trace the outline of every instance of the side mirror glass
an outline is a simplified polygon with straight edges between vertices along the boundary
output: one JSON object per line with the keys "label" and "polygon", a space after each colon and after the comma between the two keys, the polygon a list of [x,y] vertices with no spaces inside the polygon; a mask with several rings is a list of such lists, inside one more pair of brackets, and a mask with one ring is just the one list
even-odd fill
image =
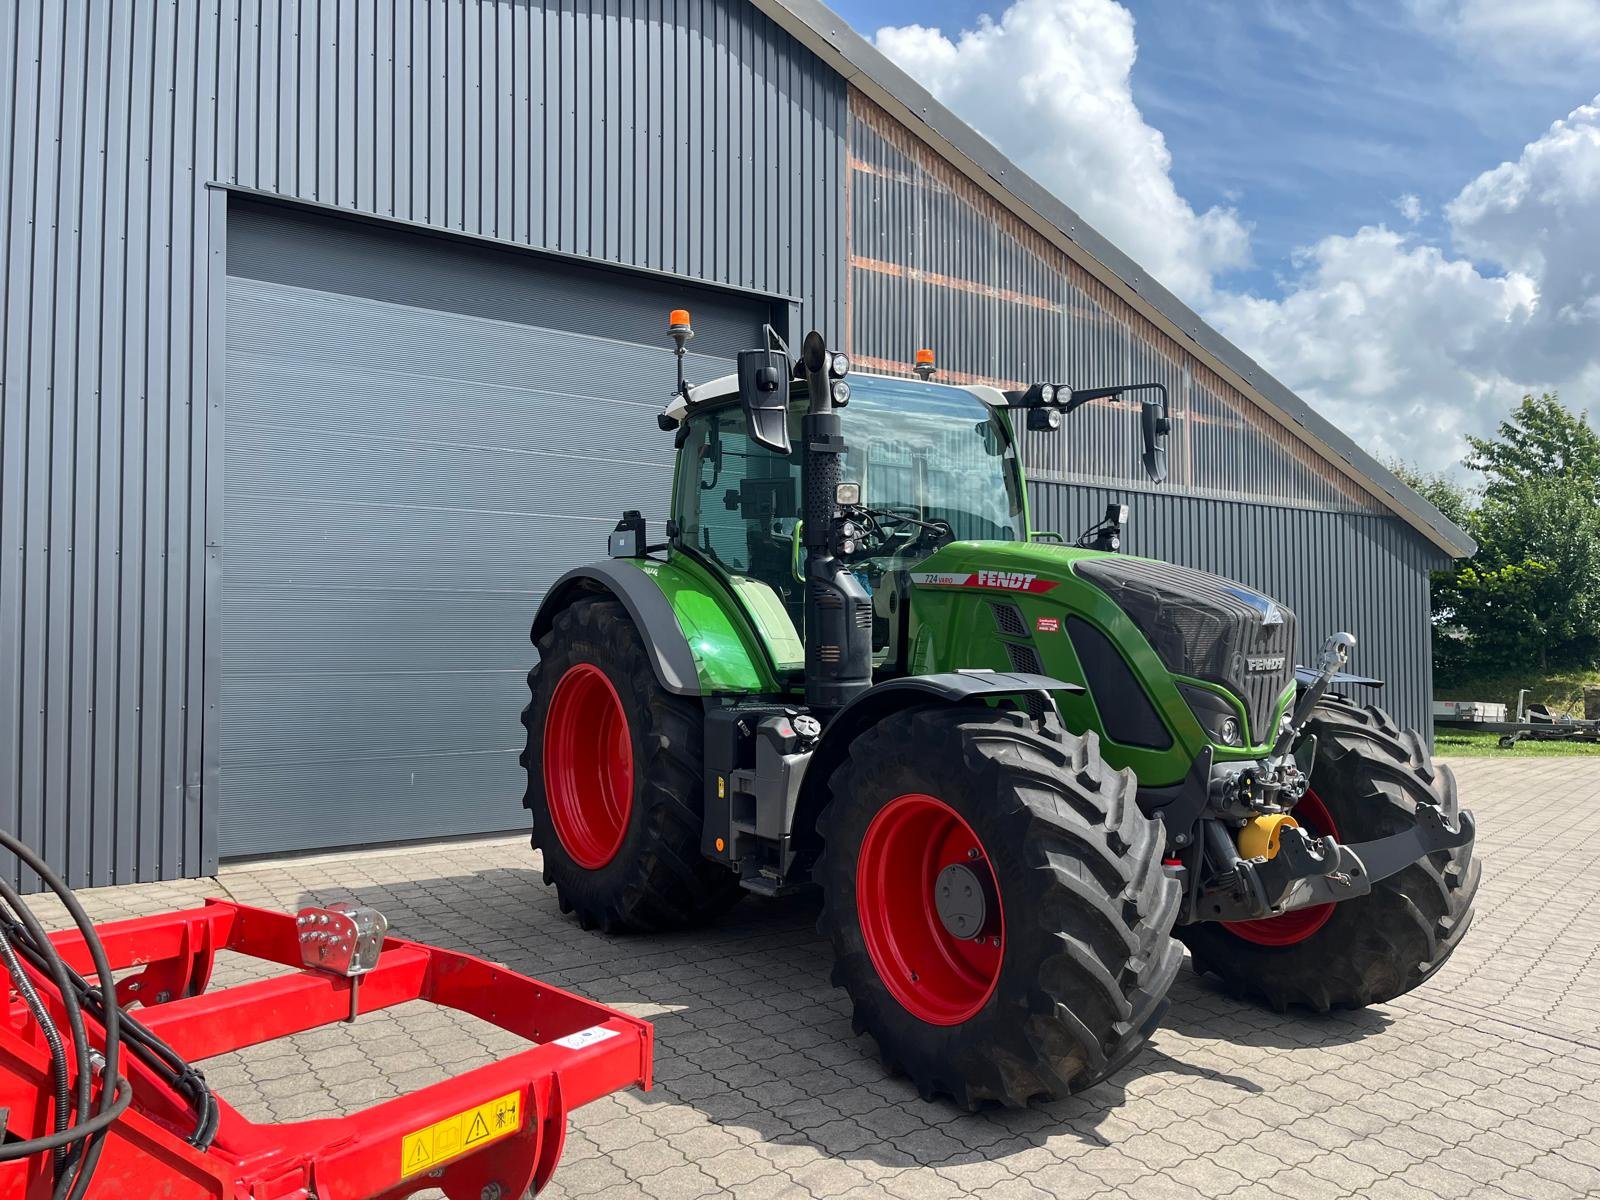
{"label": "side mirror glass", "polygon": [[785,354],[777,349],[741,350],[737,360],[740,398],[750,439],[757,444],[784,456],[791,454],[788,424],[789,382],[791,366]]}
{"label": "side mirror glass", "polygon": [[1143,440],[1143,465],[1151,480],[1158,483],[1165,481],[1168,473],[1167,458],[1167,445],[1170,423],[1165,404],[1162,400],[1144,399],[1141,403],[1141,429]]}

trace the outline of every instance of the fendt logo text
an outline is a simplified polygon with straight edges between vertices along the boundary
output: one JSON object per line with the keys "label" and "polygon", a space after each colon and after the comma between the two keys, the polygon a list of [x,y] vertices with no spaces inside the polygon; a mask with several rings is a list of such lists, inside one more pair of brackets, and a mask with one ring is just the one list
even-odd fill
{"label": "fendt logo text", "polygon": [[1037,577],[1033,574],[981,570],[977,573],[979,586],[1018,590],[1028,590]]}

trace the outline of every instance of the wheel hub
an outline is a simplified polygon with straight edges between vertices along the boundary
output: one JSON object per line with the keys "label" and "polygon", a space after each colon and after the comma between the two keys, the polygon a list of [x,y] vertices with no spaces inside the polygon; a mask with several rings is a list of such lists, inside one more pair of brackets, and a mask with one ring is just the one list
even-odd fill
{"label": "wheel hub", "polygon": [[977,872],[964,863],[952,863],[942,869],[937,877],[934,890],[934,906],[945,931],[959,939],[976,939],[985,933],[988,906],[983,885]]}

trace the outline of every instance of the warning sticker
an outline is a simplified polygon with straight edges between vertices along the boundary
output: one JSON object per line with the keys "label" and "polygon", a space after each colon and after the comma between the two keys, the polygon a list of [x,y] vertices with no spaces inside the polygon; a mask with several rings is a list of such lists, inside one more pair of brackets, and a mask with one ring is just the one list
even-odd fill
{"label": "warning sticker", "polygon": [[1053,617],[1044,617],[1042,616],[1037,618],[1036,625],[1036,631],[1041,632],[1055,633],[1059,631],[1060,627],[1059,618]]}
{"label": "warning sticker", "polygon": [[570,1049],[576,1049],[617,1036],[617,1031],[612,1029],[606,1029],[599,1026],[593,1026],[554,1040],[554,1044]]}
{"label": "warning sticker", "polygon": [[524,1123],[520,1092],[513,1092],[449,1117],[404,1136],[401,1149],[401,1175],[408,1176],[431,1169],[457,1156],[519,1131]]}

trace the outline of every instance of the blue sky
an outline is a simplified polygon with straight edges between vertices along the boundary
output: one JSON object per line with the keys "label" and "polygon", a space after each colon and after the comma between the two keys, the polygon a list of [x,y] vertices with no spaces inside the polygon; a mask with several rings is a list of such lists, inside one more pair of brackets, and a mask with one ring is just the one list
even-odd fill
{"label": "blue sky", "polygon": [[1490,433],[1526,392],[1557,391],[1570,406],[1600,415],[1600,0],[929,0],[838,0],[844,18],[1238,345],[1377,456],[1461,476],[1467,435]]}
{"label": "blue sky", "polygon": [[[1418,243],[1448,244],[1442,208],[1470,179],[1517,155],[1549,126],[1600,92],[1600,67],[1586,54],[1545,54],[1529,60],[1501,58],[1443,33],[1441,24],[1399,2],[1280,0],[1125,0],[1134,18],[1138,53],[1131,72],[1132,97],[1145,121],[1165,135],[1175,188],[1194,209],[1233,208],[1250,233],[1251,263],[1216,271],[1217,285],[1260,296],[1280,297],[1296,273],[1292,253],[1321,239],[1378,224],[1413,232]],[[918,24],[939,28],[952,39],[986,13],[999,18],[1007,4],[949,0],[840,0],[836,9],[869,38],[882,26]],[[1425,214],[1413,225],[1396,206],[1402,194],[1416,195]],[[985,129],[1006,150],[1005,138]]]}

